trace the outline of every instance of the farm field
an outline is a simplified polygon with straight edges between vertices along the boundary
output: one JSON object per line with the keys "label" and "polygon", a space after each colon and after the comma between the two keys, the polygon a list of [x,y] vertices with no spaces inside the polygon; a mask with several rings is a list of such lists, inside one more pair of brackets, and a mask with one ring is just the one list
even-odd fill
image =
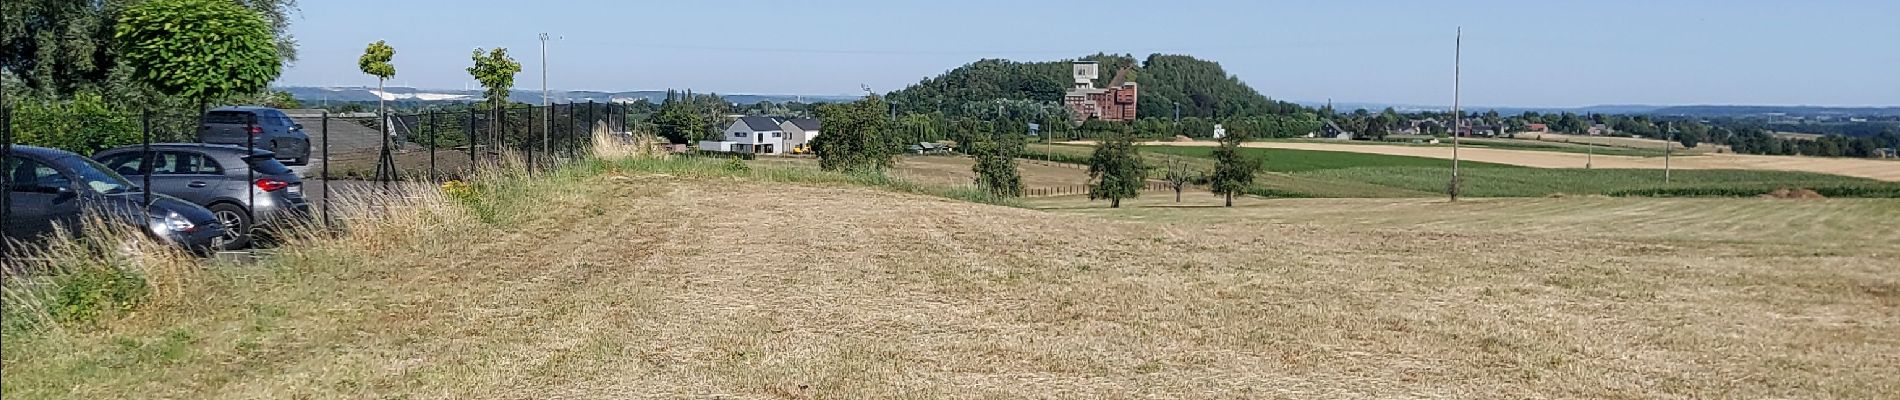
{"label": "farm field", "polygon": [[[1653,151],[1659,156],[1665,144],[1665,141],[1647,138],[1608,136],[1575,135],[1556,133],[1520,132],[1511,135],[1511,139],[1552,143],[1599,145]],[[1675,154],[1690,154],[1731,153],[1730,147],[1725,145],[1705,144],[1692,148],[1684,148],[1678,143],[1673,146]]]}
{"label": "farm field", "polygon": [[[1857,177],[1900,183],[1900,162],[1887,160],[1727,154],[1707,154],[1669,160],[1670,167],[1682,170],[1711,169],[1806,172]],[[1480,148],[1460,149],[1460,155],[1463,160],[1540,168],[1583,168],[1588,161],[1597,169],[1663,169],[1665,162],[1663,158],[1599,155],[1592,157],[1576,153]],[[1450,147],[1434,147],[1391,145],[1272,142],[1248,142],[1244,147],[1345,152],[1451,159],[1452,151]],[[1143,145],[1193,147],[1213,147],[1215,142],[1150,142]]]}
{"label": "farm field", "polygon": [[[1550,169],[1481,162],[1461,162],[1465,179],[1464,194],[1476,197],[1538,197],[1556,195],[1732,196],[1752,196],[1783,188],[1812,188],[1837,197],[1900,197],[1900,184],[1853,177],[1798,172],[1734,170],[1685,170],[1672,172],[1671,184],[1664,184],[1661,170],[1635,169]],[[1264,190],[1260,193],[1286,197],[1441,197],[1450,174],[1450,162],[1444,159],[1337,151],[1247,147],[1241,150],[1250,156],[1264,159],[1267,172],[1256,178],[1256,186]],[[1142,147],[1151,163],[1182,157],[1195,161],[1198,168],[1211,168],[1212,147],[1158,146]],[[1090,147],[1062,145],[1036,145],[1032,151],[1080,156],[1086,154]]]}
{"label": "farm field", "polygon": [[724,169],[720,160],[600,162],[487,189],[478,208],[422,188],[403,197],[412,203],[345,236],[274,256],[255,265],[197,269],[158,306],[53,338],[6,335],[4,387],[8,398],[350,398],[401,393],[415,398],[628,397],[839,398],[1392,398],[1879,398],[1894,392],[1900,352],[1900,272],[1890,263],[1900,232],[1875,221],[1900,219],[1895,200],[1639,199],[1597,198],[1482,199],[1452,204],[1426,199],[1246,199],[1240,208],[1213,208],[1205,193],[1178,207],[1149,195],[1115,211],[1075,198],[1030,199],[1032,209],[983,205],[842,183],[801,166],[755,163],[749,172]]}

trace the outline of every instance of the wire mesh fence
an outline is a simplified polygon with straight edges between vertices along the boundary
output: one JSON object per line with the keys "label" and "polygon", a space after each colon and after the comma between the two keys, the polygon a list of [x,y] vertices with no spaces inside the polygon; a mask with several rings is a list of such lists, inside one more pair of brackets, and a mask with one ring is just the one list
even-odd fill
{"label": "wire mesh fence", "polygon": [[[629,107],[620,104],[588,102],[539,106],[514,106],[497,109],[478,106],[459,110],[440,110],[400,113],[334,113],[318,110],[284,110],[282,114],[258,114],[281,119],[286,133],[261,144],[248,138],[236,145],[277,152],[301,180],[302,196],[314,204],[315,220],[331,228],[332,185],[383,186],[402,181],[438,183],[454,179],[465,179],[486,169],[517,169],[532,173],[558,166],[586,155],[596,135],[627,136],[636,127]],[[40,116],[22,119],[14,107],[0,107],[0,175],[0,226],[7,227],[8,239],[15,239],[16,211],[16,149],[29,145],[68,151],[83,157],[111,148],[135,147],[140,160],[151,160],[160,153],[152,145],[204,142],[213,122],[201,115],[142,112],[56,118]],[[143,188],[153,188],[148,162],[140,162],[140,177],[131,181]],[[258,119],[246,120],[244,129],[259,137]]]}

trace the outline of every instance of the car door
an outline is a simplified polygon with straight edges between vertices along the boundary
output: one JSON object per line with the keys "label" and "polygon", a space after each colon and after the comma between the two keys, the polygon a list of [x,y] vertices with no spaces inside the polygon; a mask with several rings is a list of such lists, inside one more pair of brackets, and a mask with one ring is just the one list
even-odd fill
{"label": "car door", "polygon": [[213,201],[228,184],[223,168],[211,158],[200,152],[180,150],[162,153],[171,164],[164,170],[155,172],[155,177],[161,178],[153,182],[168,194],[196,204],[205,205]]}
{"label": "car door", "polygon": [[48,165],[32,158],[14,156],[9,162],[12,171],[6,171],[14,184],[13,192],[9,194],[9,216],[5,229],[7,238],[26,240],[53,233],[55,226],[70,230],[78,228],[80,220],[80,203],[71,178]]}

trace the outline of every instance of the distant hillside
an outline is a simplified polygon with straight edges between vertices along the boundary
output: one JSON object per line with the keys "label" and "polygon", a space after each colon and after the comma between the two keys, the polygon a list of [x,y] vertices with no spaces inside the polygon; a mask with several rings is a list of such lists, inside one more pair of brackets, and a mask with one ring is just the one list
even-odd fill
{"label": "distant hillside", "polygon": [[[315,103],[324,101],[341,102],[371,102],[379,100],[375,88],[355,87],[281,87],[277,89],[290,93],[293,98],[305,103]],[[411,102],[469,102],[481,100],[481,90],[421,89],[405,87],[387,87],[384,100]],[[665,99],[666,91],[635,91],[613,92],[591,91],[551,91],[550,96],[556,103],[579,102],[630,102],[643,99],[657,103]],[[822,95],[812,96],[790,95],[722,94],[726,101],[741,104],[751,104],[767,101],[778,103],[801,101],[810,103],[848,101],[856,100],[858,96]],[[542,92],[534,90],[514,90],[510,95],[510,101],[537,104],[542,101]]]}
{"label": "distant hillside", "polygon": [[1900,116],[1900,107],[1835,107],[1813,106],[1759,106],[1737,105],[1694,105],[1690,106],[1676,106],[1659,108],[1650,113],[1661,115],[1677,115],[1711,117],[1730,116],[1754,116],[1778,114],[1782,115],[1807,117],[1812,116],[1891,117]]}
{"label": "distant hillside", "polygon": [[[1131,68],[1131,79],[1140,85],[1140,115],[1144,117],[1172,117],[1177,103],[1183,117],[1282,114],[1296,112],[1303,108],[1299,105],[1271,99],[1248,86],[1237,77],[1227,74],[1218,63],[1181,55],[1152,55],[1140,62],[1127,55],[1098,54],[1080,58],[1102,64],[1097,86],[1105,86],[1122,67]],[[996,59],[984,59],[953,69],[890,94],[890,100],[905,112],[928,112],[938,110],[953,114],[961,110],[964,104],[999,99],[1024,99],[1047,102],[1059,102],[1070,85],[1070,60],[1025,62]]]}

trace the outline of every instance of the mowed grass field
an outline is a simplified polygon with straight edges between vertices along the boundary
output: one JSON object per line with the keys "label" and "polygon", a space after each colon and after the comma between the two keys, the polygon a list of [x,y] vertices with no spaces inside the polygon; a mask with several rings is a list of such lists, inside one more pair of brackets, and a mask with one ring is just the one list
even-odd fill
{"label": "mowed grass field", "polygon": [[[1863,178],[1802,172],[1749,170],[1679,170],[1670,172],[1669,183],[1664,183],[1664,171],[1647,169],[1596,169],[1534,168],[1494,163],[1460,162],[1464,195],[1476,197],[1536,197],[1560,195],[1753,196],[1784,188],[1810,188],[1835,197],[1900,197],[1900,184]],[[1264,160],[1267,175],[1256,179],[1263,192],[1293,197],[1430,197],[1444,194],[1451,172],[1451,162],[1443,159],[1336,151],[1242,147],[1243,154]],[[1151,160],[1161,161],[1173,156],[1204,160],[1210,167],[1213,147],[1191,146],[1142,146],[1143,153],[1153,153]],[[1090,148],[1083,146],[1039,145],[1035,150],[1085,154]]]}
{"label": "mowed grass field", "polygon": [[1033,199],[1029,209],[985,205],[863,186],[858,179],[762,162],[745,171],[724,168],[723,160],[596,162],[526,180],[478,181],[479,197],[461,201],[425,186],[407,188],[383,217],[357,219],[351,234],[278,252],[255,264],[193,269],[159,301],[82,328],[5,335],[5,398],[789,398],[1889,398],[1900,385],[1900,272],[1892,262],[1900,242],[1900,202],[1884,200],[1553,198],[1481,199],[1450,204],[1430,199],[1246,199],[1236,208],[1198,207],[1214,200],[1203,193],[1179,206],[1151,195],[1114,210],[1076,198]]}

